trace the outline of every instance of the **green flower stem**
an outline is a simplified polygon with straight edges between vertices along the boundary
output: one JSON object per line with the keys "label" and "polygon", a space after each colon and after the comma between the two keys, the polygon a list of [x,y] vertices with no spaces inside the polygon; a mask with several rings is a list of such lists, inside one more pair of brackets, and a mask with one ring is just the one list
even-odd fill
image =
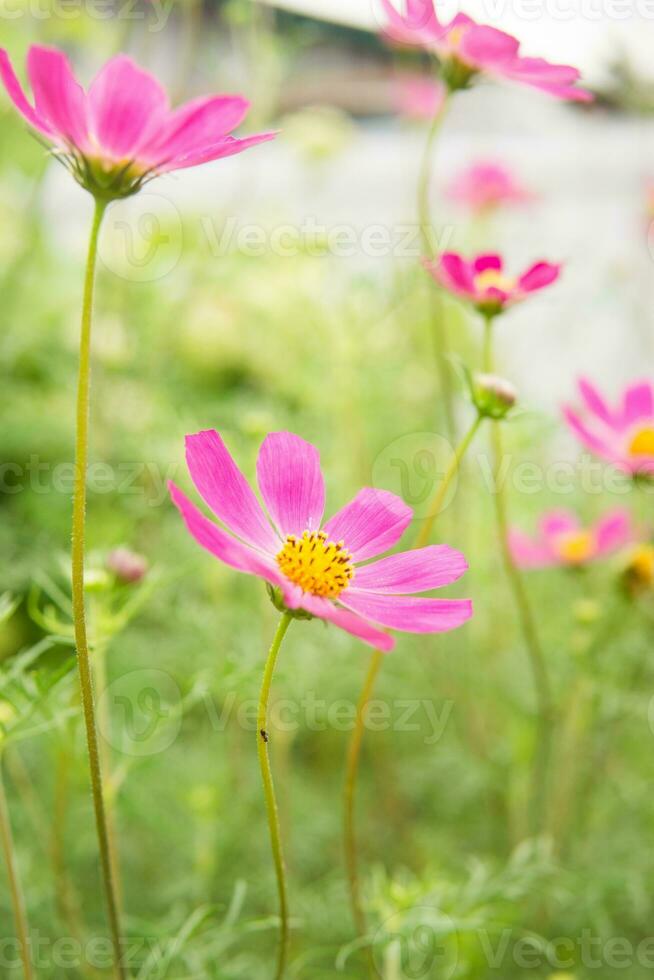
{"label": "green flower stem", "polygon": [[280,648],[292,618],[288,612],[282,614],[266,661],[257,714],[257,748],[263,784],[269,828],[271,846],[276,873],[280,913],[280,932],[277,967],[274,980],[281,980],[285,973],[289,936],[289,914],[285,864],[281,840],[280,823],[268,750],[268,732],[267,725],[269,696],[275,668]]}
{"label": "green flower stem", "polygon": [[[362,938],[366,932],[366,919],[361,900],[358,867],[358,850],[355,826],[355,807],[356,787],[365,723],[365,715],[384,656],[381,651],[375,650],[372,655],[357,707],[355,725],[348,747],[346,763],[346,772],[344,792],[344,838],[345,856],[352,913],[357,935]],[[367,947],[368,968],[369,976],[374,979],[377,975],[374,966],[371,948]]]}
{"label": "green flower stem", "polygon": [[483,416],[478,413],[468,431],[459,444],[454,453],[432,502],[429,512],[416,541],[415,547],[420,548],[427,544],[430,538],[434,522],[440,513],[449,489],[453,479],[458,472],[463,458],[475,437],[483,420]]}
{"label": "green flower stem", "polygon": [[114,951],[114,976],[120,980],[126,980],[127,974],[122,964],[120,918],[112,872],[112,862],[103,789],[92,675],[86,626],[84,584],[86,503],[86,478],[88,463],[89,435],[90,355],[94,287],[99,234],[107,202],[97,199],[89,242],[82,309],[77,400],[75,470],[72,531],[72,597],[74,628],[79,678],[89,760],[93,801],[108,919]]}
{"label": "green flower stem", "polygon": [[[547,796],[547,782],[553,730],[553,702],[548,672],[535,621],[522,575],[512,556],[509,541],[509,527],[506,498],[502,476],[503,445],[502,441],[501,422],[494,421],[491,428],[491,440],[493,461],[495,514],[503,564],[517,610],[520,625],[529,660],[537,701],[538,723],[537,743],[534,762],[533,785],[530,804],[530,826],[535,832],[541,825],[544,814],[544,802]],[[493,316],[486,316],[485,321],[484,354],[484,370],[492,374],[494,369],[493,346]]]}
{"label": "green flower stem", "polygon": [[6,865],[10,896],[14,917],[17,937],[19,942],[25,980],[33,980],[34,975],[31,962],[29,932],[25,903],[21,886],[8,807],[5,790],[2,768],[2,758],[0,754],[0,841]]}
{"label": "green flower stem", "polygon": [[[430,208],[430,190],[434,147],[443,121],[449,107],[450,97],[448,93],[445,98],[439,112],[435,114],[430,126],[420,168],[417,189],[417,208],[423,254],[431,259],[435,245],[433,224]],[[446,358],[447,344],[447,334],[442,299],[438,292],[433,287],[430,293],[431,299],[430,312],[439,380],[444,406],[448,435],[452,438],[455,430],[454,421],[453,396],[451,378]]]}

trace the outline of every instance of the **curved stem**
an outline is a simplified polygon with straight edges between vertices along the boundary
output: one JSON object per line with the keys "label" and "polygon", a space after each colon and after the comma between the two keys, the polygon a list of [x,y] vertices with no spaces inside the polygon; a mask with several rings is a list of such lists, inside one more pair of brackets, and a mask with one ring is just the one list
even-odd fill
{"label": "curved stem", "polygon": [[32,968],[30,951],[29,930],[25,905],[17,863],[2,770],[2,759],[0,756],[0,839],[6,865],[11,903],[13,910],[17,937],[19,941],[25,980],[33,980],[34,974]]}
{"label": "curved stem", "polygon": [[[417,211],[423,252],[425,257],[431,258],[437,244],[435,236],[430,208],[430,188],[432,172],[432,162],[434,146],[443,120],[449,106],[449,94],[430,124],[421,164],[417,188]],[[443,306],[440,295],[432,288],[430,306],[431,319],[440,387],[443,398],[447,429],[451,438],[454,433],[454,417],[451,378],[445,355],[447,348],[447,334]]]}
{"label": "curved stem", "polygon": [[428,514],[417,538],[415,548],[423,547],[429,541],[434,522],[440,513],[452,481],[460,468],[461,462],[473,440],[483,420],[483,416],[477,414],[470,428],[459,444],[452,457],[434,498]]}
{"label": "curved stem", "polygon": [[72,530],[72,602],[77,661],[90,770],[93,801],[109,927],[114,950],[114,976],[120,980],[125,980],[127,974],[122,964],[121,941],[118,906],[112,875],[112,863],[103,790],[94,694],[85,616],[84,576],[86,508],[86,478],[88,462],[90,377],[90,350],[94,288],[98,240],[103,217],[107,205],[105,201],[96,200],[87,258],[81,325],[77,398],[75,469]]}
{"label": "curved stem", "polygon": [[269,696],[276,663],[280,648],[291,621],[291,617],[286,611],[281,618],[267,658],[260,694],[257,717],[257,748],[263,784],[269,828],[271,846],[276,873],[280,912],[280,932],[278,958],[275,980],[281,980],[285,972],[289,935],[289,916],[285,865],[281,840],[280,824],[268,751],[268,737],[267,725]]}
{"label": "curved stem", "polygon": [[[357,706],[355,725],[347,750],[344,796],[344,838],[345,856],[352,913],[357,934],[360,938],[366,934],[366,919],[361,901],[358,868],[358,851],[355,824],[355,806],[356,784],[365,725],[365,714],[384,655],[380,650],[374,650]],[[368,966],[370,977],[376,977],[371,949],[367,946]]]}
{"label": "curved stem", "polygon": [[[539,722],[534,767],[530,825],[536,831],[544,818],[543,805],[547,792],[547,778],[551,748],[553,717],[553,702],[548,672],[535,621],[521,572],[514,561],[509,542],[509,525],[502,470],[503,451],[501,422],[495,421],[491,425],[492,462],[494,482],[493,492],[497,527],[503,564],[516,607],[531,670],[536,696]],[[494,371],[493,354],[493,317],[486,317],[484,344],[484,369],[489,372]]]}

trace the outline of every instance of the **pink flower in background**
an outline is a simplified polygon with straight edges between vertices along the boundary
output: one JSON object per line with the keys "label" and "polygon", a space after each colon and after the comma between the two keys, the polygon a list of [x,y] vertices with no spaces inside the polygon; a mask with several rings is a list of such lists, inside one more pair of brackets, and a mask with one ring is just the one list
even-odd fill
{"label": "pink flower in background", "polygon": [[620,508],[609,511],[591,527],[582,527],[574,514],[566,510],[556,510],[546,513],[541,519],[538,534],[534,539],[514,528],[510,533],[509,542],[514,561],[522,568],[541,568],[553,566],[579,567],[613,553],[634,542],[636,537],[629,512],[625,509]]}
{"label": "pink flower in background", "polygon": [[106,566],[116,577],[121,582],[127,584],[133,584],[142,580],[148,572],[149,565],[145,557],[125,547],[118,547],[110,552],[106,560]]}
{"label": "pink flower in background", "polygon": [[433,120],[443,108],[446,92],[445,86],[438,81],[421,75],[401,75],[394,82],[393,92],[395,108],[397,112],[410,118]]}
{"label": "pink flower in background", "polygon": [[426,547],[361,564],[395,546],[412,519],[411,509],[398,497],[387,491],[366,488],[324,524],[325,488],[317,449],[296,435],[286,432],[268,434],[261,447],[257,463],[258,484],[269,518],[216,431],[205,431],[186,438],[186,456],[190,474],[201,497],[228,529],[228,533],[204,515],[176,486],[170,484],[171,494],[191,534],[206,549],[230,567],[261,578],[280,591],[285,607],[327,620],[374,647],[389,651],[395,642],[382,628],[418,633],[442,632],[458,627],[470,618],[473,609],[469,600],[446,600],[412,595],[453,583],[468,567],[463,555],[445,545]]}
{"label": "pink flower in background", "polygon": [[633,475],[643,474],[654,475],[654,385],[648,381],[636,382],[625,389],[616,405],[612,407],[588,379],[583,378],[577,383],[583,406],[581,412],[565,405],[564,414],[570,428],[586,447],[597,455],[611,461],[625,471]]}
{"label": "pink flower in background", "polygon": [[247,100],[240,96],[220,95],[198,98],[174,110],[169,107],[167,95],[153,76],[141,69],[126,55],[118,55],[106,63],[86,92],[75,79],[67,57],[59,50],[33,45],[27,55],[27,72],[35,102],[31,105],[21,87],[5,50],[0,50],[0,76],[12,101],[31,127],[44,137],[81,184],[97,196],[111,199],[135,193],[151,177],[239,153],[251,146],[273,138],[274,133],[265,133],[240,139],[229,134],[243,121],[249,107]]}
{"label": "pink flower in background", "polygon": [[443,63],[446,76],[452,88],[464,87],[476,74],[483,73],[511,80],[537,88],[559,99],[577,101],[592,101],[592,94],[576,86],[581,74],[575,67],[552,64],[541,58],[524,57],[519,54],[519,41],[509,34],[488,26],[478,24],[465,14],[458,14],[448,23],[441,23],[435,9],[435,0],[406,0],[406,13],[400,13],[395,0],[381,0],[382,8],[387,18],[383,33],[392,40],[434,52]]}
{"label": "pink flower in background", "polygon": [[478,310],[486,315],[497,315],[506,308],[525,299],[529,295],[554,283],[560,277],[561,265],[541,261],[533,264],[518,278],[511,277],[505,274],[502,256],[495,254],[482,254],[469,261],[459,254],[448,252],[433,260],[423,259],[424,266],[434,280],[451,293],[474,304]]}
{"label": "pink flower in background", "polygon": [[478,161],[460,173],[449,186],[446,192],[447,196],[477,213],[489,212],[503,205],[522,204],[532,199],[533,195],[522,186],[509,169],[501,164],[488,161]]}

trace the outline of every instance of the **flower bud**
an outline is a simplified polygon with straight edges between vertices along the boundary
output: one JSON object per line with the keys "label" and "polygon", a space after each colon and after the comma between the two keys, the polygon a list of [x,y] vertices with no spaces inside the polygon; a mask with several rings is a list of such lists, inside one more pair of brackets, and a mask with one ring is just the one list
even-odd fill
{"label": "flower bud", "polygon": [[497,420],[503,419],[515,405],[517,400],[517,391],[508,381],[494,375],[486,374],[477,374],[472,377],[471,388],[472,400],[480,415],[480,416]]}
{"label": "flower bud", "polygon": [[134,584],[142,580],[148,571],[148,562],[144,557],[124,547],[119,547],[110,552],[106,561],[106,566],[116,577],[121,582],[127,584]]}

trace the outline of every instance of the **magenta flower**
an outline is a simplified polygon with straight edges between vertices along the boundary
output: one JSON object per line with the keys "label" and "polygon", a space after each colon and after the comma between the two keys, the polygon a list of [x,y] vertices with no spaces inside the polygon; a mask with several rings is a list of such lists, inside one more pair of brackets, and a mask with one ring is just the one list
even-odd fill
{"label": "magenta flower", "polygon": [[288,431],[268,434],[261,447],[257,463],[258,484],[270,521],[217,431],[207,431],[186,437],[186,456],[190,474],[201,497],[228,529],[228,533],[204,515],[174,484],[170,485],[172,497],[193,537],[207,550],[230,567],[261,578],[278,590],[286,608],[326,620],[379,649],[391,651],[395,640],[381,628],[417,633],[444,632],[459,626],[469,619],[473,611],[470,600],[446,600],[412,595],[453,583],[466,571],[467,564],[462,554],[445,545],[425,547],[362,564],[393,547],[411,522],[412,510],[398,497],[387,491],[366,488],[324,524],[325,487],[316,448]]}
{"label": "magenta flower", "polygon": [[470,302],[484,315],[493,316],[523,300],[532,293],[536,292],[555,282],[560,276],[561,266],[543,261],[534,264],[518,278],[509,277],[504,270],[504,262],[501,256],[496,254],[482,254],[469,261],[457,253],[447,252],[433,260],[423,259],[423,264],[433,279],[451,293]]}
{"label": "magenta flower", "polygon": [[399,75],[394,83],[394,88],[393,92],[395,108],[397,112],[412,119],[424,119],[431,120],[438,115],[444,105],[446,90],[443,84],[430,78],[420,75],[407,75]]}
{"label": "magenta flower", "polygon": [[592,526],[583,528],[574,514],[566,510],[556,510],[546,513],[541,520],[538,536],[534,539],[514,528],[510,533],[509,543],[515,564],[525,569],[540,568],[555,566],[580,567],[617,551],[634,541],[636,537],[629,512],[625,509],[619,508],[610,511]]}
{"label": "magenta flower", "polygon": [[520,184],[509,169],[501,164],[488,161],[478,161],[466,169],[455,178],[446,190],[447,196],[477,214],[487,213],[504,205],[522,204],[532,199],[533,195]]}
{"label": "magenta flower", "polygon": [[514,81],[537,88],[559,99],[584,102],[592,101],[592,94],[576,86],[581,74],[575,67],[552,64],[543,59],[520,56],[518,39],[492,27],[478,24],[465,14],[458,14],[448,23],[442,24],[435,10],[435,0],[406,0],[406,12],[401,14],[392,0],[381,0],[383,10],[389,20],[383,31],[391,40],[430,51],[437,55],[442,64],[444,77],[452,89],[465,87],[477,74],[481,73]]}
{"label": "magenta flower", "polygon": [[265,133],[240,139],[229,134],[244,120],[250,104],[242,96],[222,95],[197,98],[174,110],[170,109],[166,93],[153,76],[141,69],[126,55],[118,55],[105,64],[86,92],[76,80],[65,54],[56,49],[32,45],[27,55],[27,71],[34,99],[33,105],[27,100],[5,50],[0,50],[0,76],[10,97],[23,117],[51,146],[56,156],[68,167],[80,184],[96,196],[110,200],[135,194],[146,180],[164,173],[194,166],[241,152],[249,147],[273,138],[274,133]]}
{"label": "magenta flower", "polygon": [[583,404],[583,412],[578,412],[568,406],[564,406],[564,414],[570,428],[586,447],[597,455],[611,461],[621,469],[633,475],[654,475],[654,385],[647,381],[638,382],[626,387],[616,407],[611,407],[589,380],[583,378],[577,383]]}

